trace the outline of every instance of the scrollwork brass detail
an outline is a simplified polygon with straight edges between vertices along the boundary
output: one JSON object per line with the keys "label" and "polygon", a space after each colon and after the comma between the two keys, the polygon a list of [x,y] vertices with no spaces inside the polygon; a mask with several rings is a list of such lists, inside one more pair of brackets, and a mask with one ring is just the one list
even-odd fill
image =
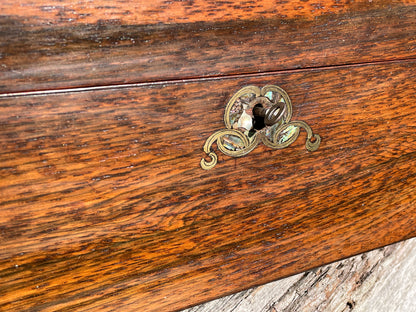
{"label": "scrollwork brass detail", "polygon": [[217,164],[217,155],[212,150],[212,146],[215,142],[219,150],[225,155],[235,157],[239,157],[249,154],[261,141],[267,146],[274,149],[282,149],[290,145],[297,139],[301,128],[305,129],[307,133],[305,148],[309,151],[315,151],[320,145],[321,139],[318,134],[313,134],[312,130],[309,125],[302,121],[291,121],[292,113],[292,105],[289,97],[283,89],[274,85],[267,85],[262,88],[255,86],[248,86],[244,87],[234,94],[226,106],[224,116],[225,129],[217,131],[210,136],[206,141],[203,148],[210,160],[202,158],[200,162],[201,167],[206,170],[212,169]]}

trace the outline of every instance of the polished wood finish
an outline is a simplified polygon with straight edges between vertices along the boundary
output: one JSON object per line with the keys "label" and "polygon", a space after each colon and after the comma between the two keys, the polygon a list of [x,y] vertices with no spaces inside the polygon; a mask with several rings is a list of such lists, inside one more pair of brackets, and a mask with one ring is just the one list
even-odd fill
{"label": "polished wood finish", "polygon": [[0,93],[118,84],[200,77],[209,77],[281,70],[412,58],[416,58],[416,4],[412,1],[361,0],[353,1],[336,0],[250,1],[142,1],[102,0],[98,1],[19,0],[0,2]]}
{"label": "polished wood finish", "polygon": [[112,21],[116,23],[122,23],[140,25],[205,22],[209,21],[220,22],[234,20],[254,20],[280,17],[312,19],[319,15],[328,14],[344,13],[353,10],[359,10],[371,8],[384,8],[396,3],[411,5],[412,1],[393,1],[380,0],[374,1],[324,0],[318,3],[307,0],[275,1],[266,0],[250,1],[241,1],[231,0],[225,1],[199,0],[177,1],[156,0],[150,1],[115,0],[82,1],[54,0],[17,0],[15,1],[2,1],[1,8],[4,16],[20,16],[25,18],[24,23],[63,25],[72,25],[79,22],[92,24],[102,21]]}
{"label": "polished wood finish", "polygon": [[[140,84],[133,87],[121,87],[77,92],[45,93],[41,95],[0,97],[0,280],[0,309],[7,311],[97,310],[150,311],[171,311],[299,272],[355,254],[414,236],[416,232],[415,176],[416,154],[416,60],[329,68],[191,81]],[[321,148],[311,153],[304,149],[304,132],[291,147],[276,151],[260,145],[246,157],[235,159],[219,154],[219,162],[213,170],[205,171],[199,167],[204,141],[213,131],[223,128],[222,117],[224,107],[231,95],[241,87],[248,85],[278,84],[287,91],[293,102],[293,119],[306,121],[322,138]]]}

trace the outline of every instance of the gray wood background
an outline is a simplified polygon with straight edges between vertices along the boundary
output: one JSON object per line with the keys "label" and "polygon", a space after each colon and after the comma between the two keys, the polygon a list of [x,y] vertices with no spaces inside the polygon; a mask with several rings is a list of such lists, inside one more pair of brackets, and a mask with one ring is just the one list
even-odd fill
{"label": "gray wood background", "polygon": [[321,311],[336,312],[340,311],[375,312],[416,312],[416,238],[359,255],[277,281],[228,296],[182,311],[185,312],[298,312]]}

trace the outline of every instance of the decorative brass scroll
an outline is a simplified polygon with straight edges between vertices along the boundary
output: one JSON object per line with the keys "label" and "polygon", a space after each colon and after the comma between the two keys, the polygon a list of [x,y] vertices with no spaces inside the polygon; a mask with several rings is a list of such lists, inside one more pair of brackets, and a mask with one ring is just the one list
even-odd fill
{"label": "decorative brass scroll", "polygon": [[262,141],[266,146],[275,149],[281,149],[286,147],[293,143],[297,138],[302,127],[307,131],[307,137],[305,146],[308,151],[315,151],[319,147],[321,140],[319,134],[314,134],[308,124],[302,121],[290,121],[292,114],[292,105],[289,97],[283,89],[274,85],[267,85],[262,88],[255,86],[248,86],[244,87],[234,94],[226,106],[225,110],[224,119],[226,129],[220,130],[212,134],[206,141],[203,148],[204,151],[211,159],[208,161],[202,157],[200,164],[203,169],[208,170],[214,167],[217,162],[217,155],[210,149],[215,142],[219,150],[227,156],[238,157],[246,155],[250,152]]}

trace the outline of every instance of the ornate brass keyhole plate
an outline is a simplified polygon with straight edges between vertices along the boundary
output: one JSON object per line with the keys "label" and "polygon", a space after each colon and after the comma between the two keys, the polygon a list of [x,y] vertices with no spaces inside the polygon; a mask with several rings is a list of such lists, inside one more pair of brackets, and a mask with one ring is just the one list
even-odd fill
{"label": "ornate brass keyhole plate", "polygon": [[313,133],[309,125],[302,121],[291,121],[292,113],[292,105],[289,97],[283,89],[274,85],[267,85],[262,88],[255,86],[246,86],[239,90],[229,101],[225,108],[224,121],[226,129],[219,130],[211,135],[206,141],[203,148],[205,153],[211,158],[210,162],[202,158],[200,164],[203,169],[208,170],[214,167],[217,162],[217,155],[212,150],[212,145],[216,142],[218,149],[226,155],[234,157],[240,157],[246,155],[250,152],[262,141],[266,146],[275,149],[281,149],[286,147],[293,143],[297,138],[302,127],[307,131],[306,149],[310,151],[314,151],[319,147],[321,140],[320,136]]}

